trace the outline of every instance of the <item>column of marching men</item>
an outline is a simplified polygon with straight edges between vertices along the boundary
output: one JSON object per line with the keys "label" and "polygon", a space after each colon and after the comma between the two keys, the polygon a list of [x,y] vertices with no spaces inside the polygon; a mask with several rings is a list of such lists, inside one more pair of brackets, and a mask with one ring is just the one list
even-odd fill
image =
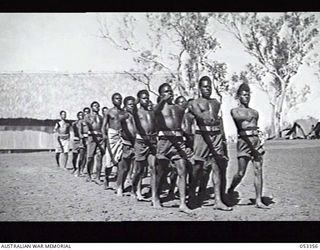
{"label": "column of marching men", "polygon": [[[179,210],[186,213],[191,213],[192,209],[201,207],[205,199],[213,199],[213,208],[225,211],[232,211],[231,202],[239,194],[234,190],[242,180],[250,160],[254,169],[254,183],[256,194],[255,207],[265,209],[270,208],[262,202],[262,166],[264,151],[261,133],[257,125],[259,116],[257,111],[249,107],[250,97],[250,89],[248,84],[241,84],[238,89],[236,95],[239,105],[230,111],[238,133],[237,149],[238,169],[228,189],[226,187],[226,173],[229,160],[227,150],[227,145],[221,113],[221,105],[216,99],[211,97],[212,91],[212,81],[207,75],[199,79],[199,98],[186,100],[182,95],[174,99],[173,92],[170,84],[164,83],[158,88],[159,96],[156,104],[151,103],[148,90],[140,90],[136,96],[127,96],[122,100],[121,94],[115,92],[112,96],[113,108],[104,107],[101,115],[99,102],[92,102],[90,107],[85,108],[77,113],[77,120],[71,124],[66,119],[66,111],[60,111],[61,120],[56,123],[54,130],[58,144],[56,151],[56,163],[66,170],[68,157],[71,128],[74,132],[72,152],[73,173],[78,177],[86,177],[86,182],[93,182],[107,189],[114,189],[117,196],[123,196],[127,179],[131,180],[131,196],[138,201],[148,201],[151,196],[152,207],[158,208],[162,206],[161,199],[165,193],[171,200],[179,196],[180,202]],[[150,174],[148,192],[142,193],[142,181]],[[208,183],[210,178],[213,185],[213,194],[208,193]],[[104,170],[103,170],[103,155],[107,156]],[[104,179],[100,180],[104,172]]]}

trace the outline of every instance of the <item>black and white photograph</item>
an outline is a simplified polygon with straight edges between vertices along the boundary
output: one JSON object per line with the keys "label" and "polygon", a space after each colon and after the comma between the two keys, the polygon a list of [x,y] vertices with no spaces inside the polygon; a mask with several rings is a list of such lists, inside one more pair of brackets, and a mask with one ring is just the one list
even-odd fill
{"label": "black and white photograph", "polygon": [[320,217],[320,115],[319,111],[320,97],[320,12],[90,12],[86,13],[0,13],[0,222],[63,222],[198,221],[319,221]]}

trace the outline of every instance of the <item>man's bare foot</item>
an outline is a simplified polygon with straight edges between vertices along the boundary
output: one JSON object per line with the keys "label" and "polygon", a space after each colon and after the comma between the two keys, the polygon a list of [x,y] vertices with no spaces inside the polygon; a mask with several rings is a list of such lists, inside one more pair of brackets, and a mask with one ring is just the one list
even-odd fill
{"label": "man's bare foot", "polygon": [[86,182],[91,182],[92,180],[90,176],[89,176],[86,178]]}
{"label": "man's bare foot", "polygon": [[95,178],[93,181],[98,185],[102,185],[104,183],[100,180]]}
{"label": "man's bare foot", "polygon": [[265,205],[261,202],[259,202],[255,204],[255,207],[261,209],[271,209],[271,208]]}
{"label": "man's bare foot", "polygon": [[234,209],[232,208],[227,206],[221,202],[217,203],[213,206],[214,211],[215,210],[227,211],[231,211]]}
{"label": "man's bare foot", "polygon": [[192,214],[194,212],[192,210],[188,208],[186,204],[182,205],[180,205],[179,210],[181,212],[189,214]]}
{"label": "man's bare foot", "polygon": [[110,185],[108,180],[105,180],[103,184],[104,186],[104,190],[111,190],[112,188]]}
{"label": "man's bare foot", "polygon": [[162,206],[159,200],[155,201],[156,200],[152,200],[152,203],[151,203],[153,207],[154,208],[158,209],[162,208]]}
{"label": "man's bare foot", "polygon": [[118,197],[122,197],[123,195],[123,190],[120,188],[118,188],[116,192],[116,194]]}
{"label": "man's bare foot", "polygon": [[147,199],[142,196],[142,194],[137,194],[136,197],[137,201],[149,202],[150,200]]}

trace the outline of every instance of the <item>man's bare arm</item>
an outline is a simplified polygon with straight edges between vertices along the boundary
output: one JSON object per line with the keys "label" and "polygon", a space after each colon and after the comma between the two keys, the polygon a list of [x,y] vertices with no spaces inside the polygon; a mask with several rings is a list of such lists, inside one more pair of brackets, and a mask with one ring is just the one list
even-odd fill
{"label": "man's bare arm", "polygon": [[192,115],[194,115],[196,119],[204,120],[208,119],[212,119],[208,116],[210,115],[209,111],[206,111],[202,112],[198,104],[197,106],[197,103],[194,103],[190,109],[189,109]]}
{"label": "man's bare arm", "polygon": [[162,98],[161,98],[159,103],[155,105],[154,110],[155,113],[157,113],[161,112],[162,108],[163,109],[166,102],[168,100],[172,97],[168,95],[169,96],[166,96]]}

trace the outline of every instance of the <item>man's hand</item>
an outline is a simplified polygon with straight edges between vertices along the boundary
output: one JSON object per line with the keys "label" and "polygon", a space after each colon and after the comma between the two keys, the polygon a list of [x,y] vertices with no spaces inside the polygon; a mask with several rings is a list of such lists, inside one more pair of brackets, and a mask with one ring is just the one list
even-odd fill
{"label": "man's hand", "polygon": [[162,97],[161,96],[161,101],[167,101],[171,99],[172,97],[173,99],[173,95],[170,93],[168,93],[168,94]]}

